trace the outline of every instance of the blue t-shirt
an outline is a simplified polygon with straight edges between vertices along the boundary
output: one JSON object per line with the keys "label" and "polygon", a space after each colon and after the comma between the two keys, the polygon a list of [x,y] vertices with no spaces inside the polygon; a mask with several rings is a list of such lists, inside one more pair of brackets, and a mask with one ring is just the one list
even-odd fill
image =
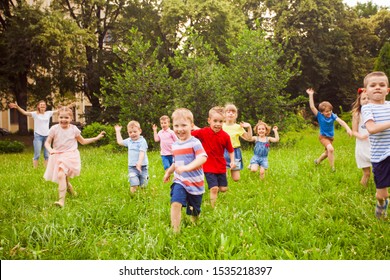
{"label": "blue t-shirt", "polygon": [[138,162],[140,150],[145,152],[145,156],[143,162],[142,161],[142,166],[146,166],[148,165],[148,161],[147,152],[148,146],[146,141],[142,135],[138,140],[134,141],[130,138],[123,140],[123,145],[127,147],[128,147],[128,166],[136,166],[137,161]]}
{"label": "blue t-shirt", "polygon": [[330,117],[329,118],[325,117],[322,113],[318,112],[317,117],[320,129],[320,135],[328,137],[334,137],[334,123],[337,118],[338,118],[336,114],[332,113]]}

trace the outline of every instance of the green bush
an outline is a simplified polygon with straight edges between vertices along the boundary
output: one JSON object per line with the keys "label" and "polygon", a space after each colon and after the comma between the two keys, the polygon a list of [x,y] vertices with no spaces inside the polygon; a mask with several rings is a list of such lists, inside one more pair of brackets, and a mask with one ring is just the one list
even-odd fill
{"label": "green bush", "polygon": [[91,124],[84,127],[82,132],[82,136],[85,138],[92,138],[97,136],[101,131],[105,131],[106,133],[105,137],[94,143],[91,145],[100,146],[117,143],[116,142],[115,133],[114,127],[95,122]]}
{"label": "green bush", "polygon": [[20,153],[24,151],[25,145],[22,143],[18,141],[14,141],[6,140],[4,141],[0,141],[0,153]]}

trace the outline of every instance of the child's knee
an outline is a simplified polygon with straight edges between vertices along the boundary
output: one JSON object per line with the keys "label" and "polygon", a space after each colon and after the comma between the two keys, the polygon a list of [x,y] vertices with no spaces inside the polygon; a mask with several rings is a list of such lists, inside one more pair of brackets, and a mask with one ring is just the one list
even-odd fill
{"label": "child's knee", "polygon": [[327,145],[327,152],[329,153],[333,153],[334,151],[334,146],[333,148],[332,144],[328,144],[330,145]]}

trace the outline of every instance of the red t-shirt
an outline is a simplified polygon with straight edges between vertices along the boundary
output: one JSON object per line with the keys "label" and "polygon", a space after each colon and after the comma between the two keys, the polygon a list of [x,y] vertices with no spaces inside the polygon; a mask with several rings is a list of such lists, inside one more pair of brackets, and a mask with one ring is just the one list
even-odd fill
{"label": "red t-shirt", "polygon": [[204,172],[214,173],[219,174],[226,173],[226,161],[224,157],[224,153],[225,149],[230,153],[234,152],[230,137],[226,132],[221,129],[220,131],[216,133],[209,127],[199,129],[191,131],[191,134],[200,140],[208,156],[207,160],[203,166]]}

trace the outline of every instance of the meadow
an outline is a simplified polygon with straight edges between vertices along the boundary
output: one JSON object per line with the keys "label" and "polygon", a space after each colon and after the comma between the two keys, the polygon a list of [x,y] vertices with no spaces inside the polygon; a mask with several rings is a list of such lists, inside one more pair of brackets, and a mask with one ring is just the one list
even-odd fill
{"label": "meadow", "polygon": [[[170,226],[170,184],[162,182],[163,170],[158,150],[148,153],[150,164],[149,169],[150,179],[148,187],[130,197],[127,179],[127,152],[112,152],[102,147],[80,147],[82,162],[81,176],[70,180],[78,193],[78,197],[67,196],[65,209],[54,207],[53,202],[57,200],[57,185],[43,179],[44,168],[32,169],[32,148],[20,154],[0,154],[0,260],[243,260],[387,260],[390,256],[389,221],[378,221],[374,216],[375,188],[372,177],[367,189],[358,184],[362,173],[356,166],[354,156],[355,141],[342,130],[337,130],[334,144],[336,152],[336,172],[332,173],[327,161],[316,167],[313,161],[323,151],[317,139],[318,130],[309,130],[293,135],[289,141],[284,140],[277,146],[271,144],[269,159],[270,166],[264,181],[244,168],[239,182],[229,181],[229,191],[219,195],[215,210],[210,207],[208,190],[204,195],[201,216],[198,224],[193,226],[183,209],[181,234],[174,234]],[[244,150],[244,160],[247,165],[252,154],[252,149]]]}

